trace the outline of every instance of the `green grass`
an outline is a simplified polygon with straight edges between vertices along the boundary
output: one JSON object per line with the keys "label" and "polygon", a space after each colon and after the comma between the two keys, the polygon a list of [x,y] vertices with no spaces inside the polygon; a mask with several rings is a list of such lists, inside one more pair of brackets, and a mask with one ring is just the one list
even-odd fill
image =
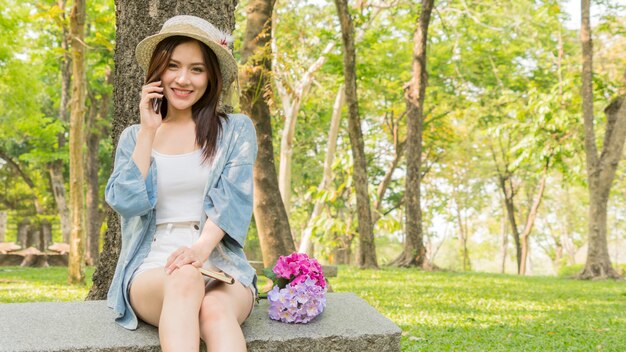
{"label": "green grass", "polygon": [[403,332],[402,351],[626,351],[626,286],[625,282],[605,281],[578,281],[548,277],[521,277],[497,274],[425,272],[409,269],[361,270],[349,267],[340,267],[338,279],[331,281],[336,292],[351,291],[362,297],[380,312],[400,326]]}
{"label": "green grass", "polygon": [[86,267],[86,285],[68,285],[67,280],[68,272],[66,267],[32,268],[12,267],[0,267],[0,303],[36,302],[63,301],[71,301],[84,300],[92,283],[91,278],[94,271],[93,267]]}
{"label": "green grass", "polygon": [[[361,270],[341,265],[338,277],[330,279],[335,292],[354,292],[402,328],[402,351],[626,351],[626,283],[611,281],[578,281],[549,277],[521,277],[499,274],[426,272],[408,269]],[[90,282],[85,286],[66,286],[67,272],[65,268],[38,269],[13,267],[0,267],[0,303],[35,301],[61,301],[82,300],[86,296]],[[87,274],[90,278],[94,268],[87,268]]]}

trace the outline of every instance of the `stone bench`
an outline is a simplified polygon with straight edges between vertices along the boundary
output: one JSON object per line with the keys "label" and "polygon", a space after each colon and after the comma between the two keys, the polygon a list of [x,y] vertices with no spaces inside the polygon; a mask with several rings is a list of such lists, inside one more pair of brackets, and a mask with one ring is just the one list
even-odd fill
{"label": "stone bench", "polygon": [[[106,307],[106,301],[85,301],[83,302],[62,302],[0,304],[0,352],[51,351],[95,351],[118,352],[160,351],[157,328],[141,323],[137,331],[129,331],[114,323],[112,311]],[[375,352],[400,351],[400,342],[401,330],[392,322],[379,313],[365,301],[352,293],[329,293],[327,297],[327,306],[324,312],[309,324],[287,324],[273,321],[268,318],[268,301],[263,299],[244,324],[243,329],[249,351],[279,351],[283,352],[318,351],[334,351]]]}

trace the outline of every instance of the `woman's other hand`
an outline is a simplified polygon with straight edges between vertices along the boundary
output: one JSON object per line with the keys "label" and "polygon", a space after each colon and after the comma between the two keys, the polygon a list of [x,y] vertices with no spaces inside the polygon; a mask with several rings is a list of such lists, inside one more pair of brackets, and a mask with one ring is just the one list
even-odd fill
{"label": "woman's other hand", "polygon": [[170,274],[177,269],[185,265],[190,264],[198,268],[202,267],[203,263],[207,260],[208,256],[204,256],[198,249],[193,247],[181,247],[172,253],[165,264],[165,268],[166,274]]}
{"label": "woman's other hand", "polygon": [[163,99],[163,87],[161,87],[161,80],[144,85],[142,88],[140,106],[141,128],[146,130],[155,131],[162,124],[162,117],[160,113],[156,113],[153,109],[153,99]]}

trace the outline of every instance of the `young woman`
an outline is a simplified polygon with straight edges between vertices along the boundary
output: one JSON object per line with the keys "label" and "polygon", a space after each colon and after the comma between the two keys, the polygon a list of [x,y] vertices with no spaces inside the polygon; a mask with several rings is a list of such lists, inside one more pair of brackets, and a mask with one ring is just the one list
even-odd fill
{"label": "young woman", "polygon": [[[252,214],[252,171],[257,151],[255,130],[250,120],[244,115],[226,114],[220,111],[222,89],[236,81],[237,65],[228,47],[231,38],[203,19],[192,16],[176,16],[166,22],[160,32],[143,40],[136,48],[136,58],[147,74],[140,101],[140,124],[128,127],[122,134],[117,147],[114,170],[107,184],[105,194],[107,203],[120,214],[122,226],[122,248],[113,281],[108,294],[108,304],[117,314],[116,321],[128,329],[137,329],[138,319],[158,327],[163,351],[197,351],[201,337],[210,351],[244,351],[246,347],[240,324],[251,314],[256,294],[256,274],[246,259],[242,249]],[[231,285],[205,278],[199,271],[200,267],[224,272],[237,280]]]}

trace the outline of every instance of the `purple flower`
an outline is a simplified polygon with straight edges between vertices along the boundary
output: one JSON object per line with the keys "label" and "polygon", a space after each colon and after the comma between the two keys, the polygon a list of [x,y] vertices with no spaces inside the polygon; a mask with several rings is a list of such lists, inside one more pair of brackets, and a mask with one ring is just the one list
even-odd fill
{"label": "purple flower", "polygon": [[287,285],[281,288],[276,284],[268,294],[269,308],[269,317],[274,320],[292,323],[306,323],[310,321],[324,310],[326,302],[326,283],[321,266],[317,260],[310,258],[304,253],[293,253],[288,256],[281,256],[272,270],[278,277],[288,281]]}

